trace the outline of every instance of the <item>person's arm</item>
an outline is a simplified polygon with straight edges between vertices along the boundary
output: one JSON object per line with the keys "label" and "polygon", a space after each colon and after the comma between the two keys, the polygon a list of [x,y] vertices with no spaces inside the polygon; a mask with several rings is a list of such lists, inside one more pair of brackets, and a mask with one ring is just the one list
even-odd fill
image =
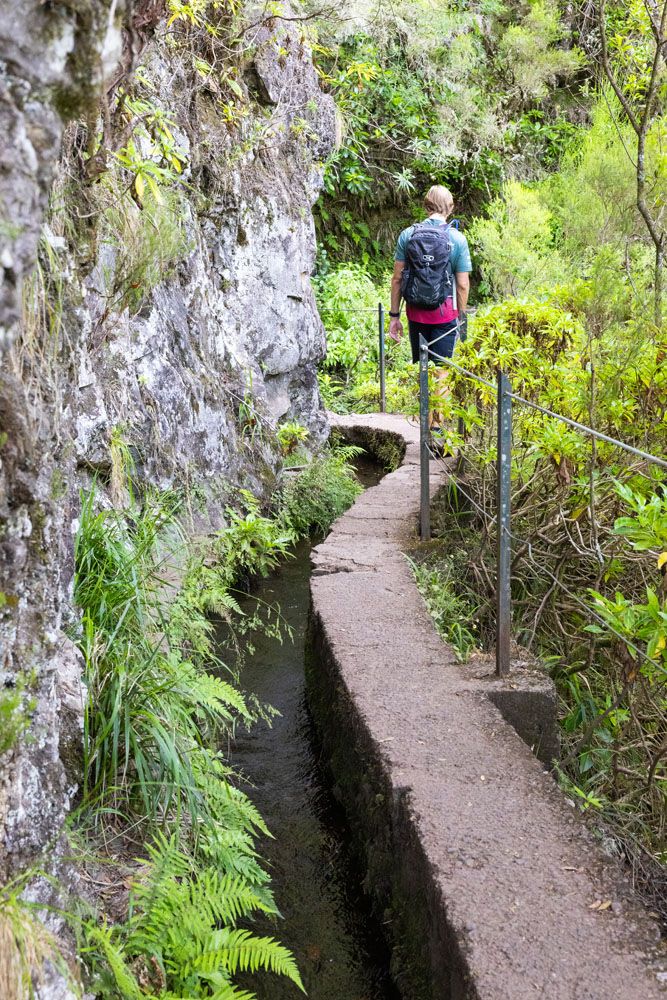
{"label": "person's arm", "polygon": [[457,308],[460,315],[466,312],[470,286],[469,273],[462,271],[455,274],[457,301]]}
{"label": "person's arm", "polygon": [[460,318],[465,313],[468,301],[470,285],[469,273],[472,271],[472,265],[469,248],[465,237],[461,234],[457,236],[457,244],[455,250],[455,257],[453,261],[453,265],[456,288],[457,302],[457,307]]}
{"label": "person's arm", "polygon": [[[391,312],[399,313],[401,302],[401,279],[405,264],[401,261],[395,260],[394,267],[391,283],[391,303],[390,308]],[[389,336],[398,343],[401,339],[403,334],[403,326],[399,317],[390,317]]]}

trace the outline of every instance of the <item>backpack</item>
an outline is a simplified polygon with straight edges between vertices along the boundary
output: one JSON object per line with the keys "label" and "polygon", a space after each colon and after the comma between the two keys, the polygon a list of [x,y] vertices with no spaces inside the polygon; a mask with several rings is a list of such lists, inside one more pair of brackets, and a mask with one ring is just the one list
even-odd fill
{"label": "backpack", "polygon": [[424,223],[415,225],[405,248],[406,259],[401,281],[401,295],[407,304],[427,309],[435,309],[453,296],[453,272],[451,262],[452,243],[449,237],[450,224],[434,226]]}

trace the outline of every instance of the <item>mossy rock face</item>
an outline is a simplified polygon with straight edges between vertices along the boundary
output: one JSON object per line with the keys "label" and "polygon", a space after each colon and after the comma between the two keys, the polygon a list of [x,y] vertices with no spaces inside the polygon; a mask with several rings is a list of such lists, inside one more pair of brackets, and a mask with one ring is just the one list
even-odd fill
{"label": "mossy rock face", "polygon": [[[112,443],[121,441],[134,470],[137,498],[150,488],[194,493],[192,518],[205,528],[221,526],[226,503],[234,505],[242,488],[266,499],[275,489],[279,457],[274,428],[285,419],[307,426],[314,448],[326,439],[327,425],[318,390],[315,366],[324,353],[325,339],[309,280],[315,256],[311,210],[322,180],[312,160],[325,155],[333,142],[333,102],[321,89],[308,51],[300,42],[298,25],[282,22],[277,26],[287,55],[280,66],[271,28],[262,29],[260,71],[280,105],[247,103],[249,136],[285,121],[264,157],[238,139],[200,92],[201,78],[193,76],[191,37],[170,29],[168,42],[152,24],[136,26],[143,71],[125,91],[151,102],[167,120],[183,158],[180,179],[166,181],[161,215],[132,185],[131,169],[122,170],[110,147],[94,181],[85,145],[96,134],[101,92],[123,72],[120,20],[154,8],[165,23],[164,5],[131,0],[115,6],[117,21],[109,27],[110,0],[19,1],[0,17],[0,58],[8,77],[5,101],[0,101],[0,140],[9,150],[0,184],[0,348],[18,338],[12,363],[3,366],[0,394],[0,612],[1,686],[34,669],[37,677],[28,740],[20,736],[0,762],[6,809],[0,809],[0,875],[30,865],[60,830],[81,771],[80,668],[68,647],[63,628],[79,622],[71,598],[79,492],[95,479],[106,504],[113,490]],[[295,140],[291,123],[306,118],[311,129]],[[122,108],[113,141],[127,142]],[[217,68],[236,79],[237,65],[232,61]],[[111,117],[120,93],[109,93]]]}

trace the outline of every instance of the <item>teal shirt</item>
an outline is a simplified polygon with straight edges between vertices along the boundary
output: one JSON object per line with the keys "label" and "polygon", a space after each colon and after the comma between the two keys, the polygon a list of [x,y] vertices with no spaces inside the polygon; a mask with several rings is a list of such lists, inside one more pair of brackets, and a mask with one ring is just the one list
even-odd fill
{"label": "teal shirt", "polygon": [[[465,236],[456,229],[450,226],[448,234],[452,244],[451,261],[453,273],[472,272],[472,266],[469,248]],[[402,231],[398,238],[395,256],[396,261],[404,262],[406,258],[406,247],[414,229],[413,224]],[[424,221],[431,226],[446,225],[442,220],[430,218]]]}

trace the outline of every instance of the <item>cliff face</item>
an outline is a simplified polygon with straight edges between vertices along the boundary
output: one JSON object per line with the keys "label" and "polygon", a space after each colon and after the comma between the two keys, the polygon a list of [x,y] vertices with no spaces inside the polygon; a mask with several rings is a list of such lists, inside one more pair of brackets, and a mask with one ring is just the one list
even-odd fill
{"label": "cliff face", "polygon": [[[311,208],[321,184],[320,163],[334,142],[334,105],[321,94],[309,52],[293,22],[249,17],[242,49],[209,40],[204,54],[186,24],[165,28],[162,2],[47,4],[22,0],[0,15],[0,339],[4,352],[0,366],[0,706],[12,735],[0,756],[0,874],[26,867],[56,841],[78,779],[68,762],[81,734],[80,664],[63,627],[76,619],[70,602],[79,489],[95,473],[114,495],[119,447],[129,454],[142,482],[194,492],[213,524],[231,487],[242,486],[268,493],[277,465],[272,429],[284,417],[300,420],[316,442],[327,433],[314,370],[325,342],[310,284],[315,248]],[[137,84],[116,83],[123,71],[138,65]],[[106,151],[91,140],[97,132],[110,142]]]}

